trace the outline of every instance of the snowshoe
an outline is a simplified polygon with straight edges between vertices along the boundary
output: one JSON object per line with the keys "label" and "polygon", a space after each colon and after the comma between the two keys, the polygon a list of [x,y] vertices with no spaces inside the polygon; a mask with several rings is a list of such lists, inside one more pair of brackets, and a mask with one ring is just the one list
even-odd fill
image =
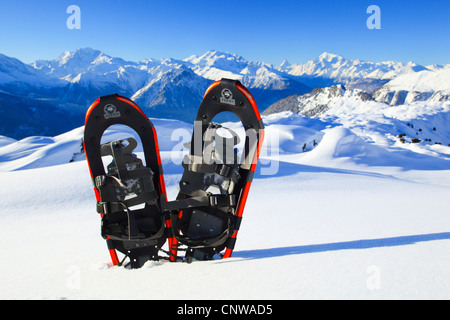
{"label": "snowshoe", "polygon": [[[206,91],[195,121],[189,154],[184,157],[183,164],[184,170],[179,187],[179,193],[175,201],[165,202],[165,210],[170,211],[172,234],[178,242],[171,248],[178,251],[185,250],[184,260],[188,262],[195,260],[212,260],[216,255],[225,258],[230,257],[234,248],[250,186],[253,178],[264,134],[264,126],[255,102],[249,91],[238,81],[223,79],[213,83]],[[225,111],[229,111],[238,117],[245,130],[245,139],[242,150],[239,155],[237,146],[240,142],[239,136],[232,130],[212,121],[215,116]]]}
{"label": "snowshoe", "polygon": [[[87,111],[83,143],[97,201],[97,211],[101,216],[101,235],[106,241],[112,260],[113,265],[124,265],[139,269],[147,260],[158,260],[158,254],[167,239],[166,227],[170,227],[169,217],[161,208],[161,200],[165,199],[166,192],[156,133],[152,123],[137,105],[132,101],[116,94],[101,97],[94,102]],[[108,142],[101,144],[102,137],[106,129],[115,124],[126,125],[134,130],[142,143],[145,164],[131,152],[138,146],[137,140],[132,137]],[[112,161],[105,167],[103,160],[112,157]],[[123,254],[124,258],[119,260],[117,251]],[[169,246],[172,246],[172,239],[169,239]]]}

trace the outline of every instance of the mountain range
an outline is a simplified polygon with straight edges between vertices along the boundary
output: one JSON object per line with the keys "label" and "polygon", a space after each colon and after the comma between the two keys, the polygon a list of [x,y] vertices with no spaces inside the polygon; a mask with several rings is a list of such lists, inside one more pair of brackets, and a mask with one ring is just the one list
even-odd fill
{"label": "mountain range", "polygon": [[200,56],[193,55],[185,59],[146,59],[139,61],[127,61],[91,48],[83,48],[70,52],[65,52],[53,60],[38,60],[30,64],[25,64],[17,59],[0,54],[0,134],[17,139],[34,135],[57,135],[82,125],[87,107],[100,96],[115,93],[129,97],[135,101],[149,117],[169,118],[192,122],[205,91],[212,82],[224,77],[240,80],[252,93],[261,111],[271,112],[275,103],[288,97],[318,93],[317,87],[330,87],[340,85],[381,102],[396,105],[420,99],[449,100],[449,66],[423,66],[410,62],[371,62],[347,59],[331,53],[323,53],[317,58],[302,64],[291,64],[285,60],[280,66],[259,62],[252,62],[238,55],[211,50]]}
{"label": "mountain range", "polygon": [[429,103],[443,101],[450,101],[450,67],[433,70],[424,70],[402,74],[387,82],[374,90],[369,90],[360,84],[365,84],[367,79],[363,78],[358,81],[350,81],[347,86],[339,84],[326,87],[316,87],[311,92],[304,94],[295,94],[279,100],[264,110],[263,115],[267,115],[284,111],[289,111],[310,117],[320,116],[324,114],[336,103],[344,103],[342,99],[349,99],[358,100],[363,102],[370,101],[380,102],[392,106],[407,105],[415,102],[424,101]]}

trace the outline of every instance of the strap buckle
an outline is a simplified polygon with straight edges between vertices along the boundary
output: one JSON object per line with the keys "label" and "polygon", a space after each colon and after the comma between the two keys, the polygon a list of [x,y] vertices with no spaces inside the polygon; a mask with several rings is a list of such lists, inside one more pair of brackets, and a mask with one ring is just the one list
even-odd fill
{"label": "strap buckle", "polygon": [[220,175],[225,177],[229,177],[230,170],[231,170],[230,166],[228,166],[224,164],[222,164],[222,166],[221,164],[216,172]]}
{"label": "strap buckle", "polygon": [[94,183],[96,188],[99,189],[100,187],[105,185],[106,181],[106,176],[104,175],[98,175],[100,176],[96,176],[94,180],[95,180]]}
{"label": "strap buckle", "polygon": [[214,207],[218,205],[218,200],[217,196],[213,195],[211,195],[207,198],[209,198],[209,205],[212,207]]}
{"label": "strap buckle", "polygon": [[96,208],[98,213],[104,214],[108,214],[110,212],[108,202],[98,201],[96,204]]}

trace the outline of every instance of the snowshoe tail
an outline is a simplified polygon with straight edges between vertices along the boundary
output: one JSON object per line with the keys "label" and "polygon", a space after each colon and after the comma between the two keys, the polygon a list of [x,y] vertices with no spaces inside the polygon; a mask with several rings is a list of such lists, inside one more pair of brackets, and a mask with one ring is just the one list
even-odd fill
{"label": "snowshoe tail", "polygon": [[[264,126],[254,99],[248,90],[238,81],[223,79],[213,83],[207,90],[198,111],[194,127],[189,153],[183,161],[184,172],[179,187],[179,193],[176,200],[165,204],[165,209],[170,212],[172,233],[179,243],[172,248],[178,250],[186,250],[185,259],[188,263],[193,260],[211,260],[216,254],[224,258],[230,257],[234,248],[244,209],[255,170],[264,136]],[[237,153],[236,147],[240,141],[239,136],[232,130],[212,121],[215,116],[225,111],[229,111],[239,118],[245,130],[245,139],[243,148],[240,157]],[[188,247],[181,249],[181,245]]]}
{"label": "snowshoe tail", "polygon": [[[97,211],[101,216],[101,236],[106,239],[113,265],[122,265],[126,258],[130,259],[128,265],[134,268],[140,268],[147,260],[158,260],[158,253],[166,241],[170,223],[169,215],[163,213],[161,204],[167,198],[156,133],[153,124],[136,104],[127,98],[115,94],[101,97],[94,102],[87,111],[83,144],[93,184],[97,202]],[[106,129],[115,124],[126,125],[134,130],[138,135],[142,143],[145,164],[132,153],[139,143],[132,137],[101,144],[101,139]],[[171,248],[176,244],[176,240],[169,236],[169,255],[171,260],[175,261],[176,253]],[[106,171],[102,158],[106,156],[112,157],[112,162],[108,164]],[[117,250],[125,256],[121,262],[118,257]]]}

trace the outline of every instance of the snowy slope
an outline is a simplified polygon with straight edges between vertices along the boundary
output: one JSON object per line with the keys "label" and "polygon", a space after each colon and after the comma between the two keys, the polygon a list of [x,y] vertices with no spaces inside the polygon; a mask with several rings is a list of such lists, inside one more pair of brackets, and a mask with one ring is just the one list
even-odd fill
{"label": "snowy slope", "polygon": [[2,146],[10,144],[16,141],[17,140],[8,137],[2,136],[0,136],[0,147],[2,147]]}
{"label": "snowy slope", "polygon": [[434,71],[425,70],[420,72],[403,75],[398,77],[387,84],[390,87],[395,90],[415,91],[422,92],[428,92],[441,91],[445,94],[450,94],[450,68],[447,68]]}
{"label": "snowy slope", "polygon": [[307,116],[312,117],[322,114],[328,110],[330,105],[336,100],[338,100],[346,95],[347,96],[351,95],[356,97],[357,95],[353,95],[353,92],[346,91],[345,87],[341,85],[337,85],[323,88],[317,87],[309,93],[302,95],[297,94],[278,101],[265,110],[264,110],[263,114],[267,115],[283,111],[292,111],[292,112]]}
{"label": "snowy slope", "polygon": [[20,84],[30,86],[40,87],[51,86],[57,86],[62,84],[63,82],[46,75],[45,73],[21,62],[21,61],[12,57],[9,57],[0,53],[0,84],[3,85],[10,83]]}
{"label": "snowy slope", "polygon": [[443,101],[450,100],[450,68],[443,68],[436,70],[428,70],[402,75],[390,81],[375,91],[373,95],[376,100],[387,103],[391,105],[398,105],[411,103],[415,101]]}
{"label": "snowy slope", "polygon": [[[100,219],[95,211],[95,199],[84,156],[79,151],[83,127],[55,137],[35,137],[17,141],[4,139],[0,148],[0,236],[5,262],[0,265],[0,299],[13,299],[450,299],[450,227],[448,214],[450,181],[450,147],[441,145],[435,150],[426,144],[409,144],[409,149],[390,139],[386,128],[393,126],[384,111],[373,111],[364,119],[364,112],[355,113],[354,117],[344,110],[358,107],[344,104],[332,108],[334,116],[313,119],[286,112],[264,117],[266,136],[260,160],[247,203],[235,251],[231,259],[191,263],[148,262],[141,270],[131,270],[108,266],[109,258],[104,241],[100,236]],[[179,148],[182,137],[189,138],[192,125],[175,120],[152,119],[157,130],[169,199],[174,199],[181,174]],[[442,111],[442,104],[431,107],[416,105],[414,109],[400,109],[389,115],[401,121],[422,121],[432,127],[447,122],[448,106]],[[132,133],[119,126],[108,131],[105,141]]]}

